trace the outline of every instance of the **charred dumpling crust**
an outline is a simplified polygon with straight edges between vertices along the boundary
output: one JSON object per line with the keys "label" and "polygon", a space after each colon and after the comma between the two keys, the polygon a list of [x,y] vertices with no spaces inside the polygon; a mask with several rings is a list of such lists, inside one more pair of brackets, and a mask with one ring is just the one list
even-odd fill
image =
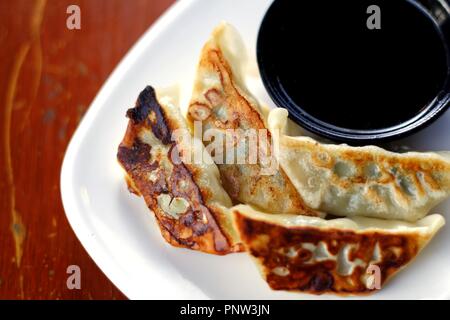
{"label": "charred dumpling crust", "polygon": [[[401,222],[386,222],[382,220],[367,218],[355,218],[359,224],[370,224],[374,227],[357,229],[350,219],[337,219],[334,223],[318,218],[305,217],[300,221],[295,221],[295,217],[287,215],[280,217],[257,212],[246,206],[238,206],[232,210],[235,214],[235,223],[247,251],[256,261],[264,278],[272,289],[298,291],[316,294],[329,293],[347,295],[369,294],[377,291],[370,287],[372,276],[366,271],[371,264],[379,267],[382,285],[398,271],[407,265],[420,251],[444,223],[444,219],[438,215],[429,216],[415,225]],[[382,227],[376,228],[377,222]]]}
{"label": "charred dumpling crust", "polygon": [[[173,141],[171,135],[173,131],[184,126],[176,108],[163,107],[158,101],[154,89],[148,85],[140,94],[135,107],[127,111],[127,116],[130,120],[125,136],[119,147],[117,156],[120,163],[128,175],[127,180],[131,191],[143,196],[148,207],[154,212],[163,235],[167,242],[175,246],[188,248],[215,254],[225,254],[241,250],[233,229],[227,225],[227,209],[223,206],[230,206],[231,202],[223,189],[218,191],[223,193],[218,198],[210,187],[220,185],[220,181],[216,181],[214,167],[211,172],[203,173],[200,168],[172,159],[171,154],[178,154],[178,151],[189,152],[186,147]],[[197,182],[201,178],[205,181],[209,181],[209,185]]]}
{"label": "charred dumpling crust", "polygon": [[[241,43],[236,32],[230,25],[221,24],[214,30],[210,39],[203,48],[199,63],[192,97],[188,110],[187,118],[192,123],[197,121],[201,122],[204,130],[214,129],[218,132],[224,132],[229,129],[237,130],[266,129],[263,117],[256,101],[247,91],[242,82],[240,71],[242,57],[245,53],[245,49],[240,47]],[[314,216],[322,215],[306,206],[288,177],[281,168],[270,174],[266,175],[261,174],[264,166],[258,159],[258,163],[232,164],[217,163],[222,178],[223,186],[235,203],[245,203],[253,205],[267,211],[274,211],[284,213],[299,213]],[[271,136],[268,130],[266,148],[270,154],[271,144]],[[236,139],[241,140],[241,136]],[[260,149],[265,149],[260,145]]]}

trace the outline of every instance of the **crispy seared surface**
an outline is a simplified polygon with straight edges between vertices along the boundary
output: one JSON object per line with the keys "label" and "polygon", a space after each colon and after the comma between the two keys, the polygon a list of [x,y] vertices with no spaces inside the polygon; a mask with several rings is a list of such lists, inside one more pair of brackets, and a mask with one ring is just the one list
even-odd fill
{"label": "crispy seared surface", "polygon": [[[154,212],[163,235],[166,241],[173,245],[216,254],[223,254],[238,251],[242,248],[233,239],[231,233],[220,225],[218,216],[225,214],[219,205],[207,203],[211,197],[212,191],[206,188],[200,188],[196,181],[200,173],[196,171],[194,166],[188,166],[172,159],[171,154],[178,154],[177,144],[171,140],[171,133],[179,127],[177,120],[170,116],[157,101],[154,89],[148,86],[139,96],[135,107],[127,111],[127,116],[130,120],[127,131],[118,151],[118,159],[128,175],[128,183],[130,190],[143,196],[149,208]],[[150,142],[144,141],[146,136],[151,137]]]}
{"label": "crispy seared surface", "polygon": [[[266,149],[269,157],[271,152],[271,134],[266,128],[264,121],[255,100],[251,97],[237,79],[240,78],[235,73],[221,48],[223,33],[227,32],[227,26],[220,26],[214,31],[210,40],[203,48],[198,68],[194,90],[187,116],[191,123],[198,121],[202,123],[203,129],[214,129],[221,132],[232,129],[236,132],[238,128],[244,132],[250,129],[266,131],[268,141],[264,148],[260,140],[260,150]],[[321,214],[306,206],[293,185],[282,169],[277,167],[274,173],[266,175],[260,173],[266,168],[258,157],[258,162],[253,164],[248,162],[244,164],[235,163],[231,164],[217,163],[220,171],[224,187],[235,203],[246,203],[258,207],[263,210],[284,213],[299,213],[316,216]],[[246,137],[235,135],[235,141],[241,141]],[[205,145],[209,145],[209,141],[204,141]],[[237,149],[237,142],[233,145]]]}
{"label": "crispy seared surface", "polygon": [[375,291],[367,286],[368,275],[367,270],[370,264],[380,267],[382,285],[395,273],[413,259],[428,240],[428,235],[403,232],[393,233],[378,231],[362,230],[358,231],[336,228],[324,229],[312,226],[292,226],[288,227],[252,218],[235,210],[235,222],[243,242],[249,254],[255,258],[263,276],[271,288],[275,290],[284,290],[299,291],[317,294],[329,293],[338,294],[367,294]]}

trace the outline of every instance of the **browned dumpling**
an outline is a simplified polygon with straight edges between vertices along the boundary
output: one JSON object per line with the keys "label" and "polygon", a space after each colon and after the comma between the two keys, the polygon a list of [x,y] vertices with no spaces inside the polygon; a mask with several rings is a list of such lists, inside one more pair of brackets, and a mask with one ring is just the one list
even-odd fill
{"label": "browned dumpling", "polygon": [[193,161],[183,162],[181,155],[193,154],[196,147],[209,158],[201,143],[192,143],[173,134],[178,130],[185,130],[190,135],[188,128],[172,96],[168,95],[157,96],[151,86],[141,92],[134,108],[128,110],[127,115],[130,120],[127,131],[118,151],[118,160],[126,171],[130,189],[135,193],[143,196],[149,208],[154,212],[163,235],[167,242],[173,245],[216,254],[225,254],[242,250],[238,238],[232,226],[228,209],[231,205],[231,201],[221,184],[219,172],[212,160],[202,162],[197,164]]}
{"label": "browned dumpling", "polygon": [[428,216],[414,223],[360,217],[326,220],[316,217],[282,214],[268,214],[257,211],[248,206],[240,205],[232,209],[235,215],[235,224],[245,248],[257,263],[263,276],[271,288],[277,290],[290,290],[318,294],[326,293],[343,294],[363,294],[375,292],[377,284],[372,273],[380,272],[379,284],[382,285],[396,273],[412,261],[444,224],[444,218],[437,214]]}
{"label": "browned dumpling", "polygon": [[[213,32],[210,39],[203,48],[199,63],[192,97],[188,110],[188,119],[191,123],[200,122],[204,131],[211,129],[224,138],[230,128],[235,133],[239,131],[243,132],[242,136],[237,135],[234,144],[235,152],[242,155],[244,159],[249,159],[249,141],[246,146],[244,135],[252,130],[266,130],[264,120],[256,101],[248,92],[243,83],[241,75],[241,57],[246,53],[236,32],[230,25],[221,24]],[[223,152],[214,152],[213,157],[217,164],[222,178],[223,186],[235,203],[245,203],[253,205],[267,211],[286,213],[298,213],[316,216],[322,214],[314,210],[310,210],[303,202],[297,191],[283,170],[277,167],[276,159],[271,156],[271,133],[267,131],[267,141],[258,141],[259,150],[266,150],[267,165],[259,158],[253,164],[249,161],[240,164],[235,161],[228,164]],[[207,148],[211,146],[210,141],[204,141]]]}

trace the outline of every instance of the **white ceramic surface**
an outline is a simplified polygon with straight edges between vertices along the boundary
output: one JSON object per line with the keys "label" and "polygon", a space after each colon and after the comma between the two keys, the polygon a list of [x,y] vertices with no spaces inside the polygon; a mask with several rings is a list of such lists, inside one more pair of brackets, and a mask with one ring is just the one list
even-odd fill
{"label": "white ceramic surface", "polygon": [[[61,176],[62,198],[67,217],[78,238],[99,267],[124,294],[133,299],[313,299],[336,298],[328,295],[318,296],[271,291],[262,279],[253,263],[246,254],[236,254],[220,257],[172,247],[164,243],[154,219],[142,199],[130,194],[127,190],[122,171],[116,160],[116,151],[127,124],[125,113],[128,108],[133,106],[139,92],[148,84],[158,87],[181,83],[183,91],[188,93],[200,50],[210,32],[220,21],[225,20],[234,25],[241,33],[249,50],[251,59],[255,60],[255,45],[258,26],[271,0],[183,0],[178,2],[150,28],[130,51],[110,77],[98,94],[73,137],[64,160]],[[450,222],[435,238],[411,266],[392,280],[382,291],[368,298],[385,299],[450,299]],[[400,145],[407,145],[419,150],[450,150],[450,110],[431,127],[412,137],[396,143]],[[256,72],[250,72],[248,82],[253,92],[262,102],[272,106]],[[450,202],[448,201],[432,211],[449,217]]]}

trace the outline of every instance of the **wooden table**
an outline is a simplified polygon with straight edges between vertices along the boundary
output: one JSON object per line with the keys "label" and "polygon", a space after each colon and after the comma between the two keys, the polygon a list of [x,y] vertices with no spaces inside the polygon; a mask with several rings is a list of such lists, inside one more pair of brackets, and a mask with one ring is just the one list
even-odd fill
{"label": "wooden table", "polygon": [[[68,223],[61,203],[59,183],[61,165],[68,142],[87,108],[103,83],[123,56],[138,38],[174,0],[0,0],[0,228],[0,299],[125,299],[124,295],[106,278],[81,246]],[[66,25],[67,7],[72,4],[78,5],[81,12],[81,30],[69,30]],[[81,290],[69,290],[66,285],[68,265],[78,265],[81,270]]]}

